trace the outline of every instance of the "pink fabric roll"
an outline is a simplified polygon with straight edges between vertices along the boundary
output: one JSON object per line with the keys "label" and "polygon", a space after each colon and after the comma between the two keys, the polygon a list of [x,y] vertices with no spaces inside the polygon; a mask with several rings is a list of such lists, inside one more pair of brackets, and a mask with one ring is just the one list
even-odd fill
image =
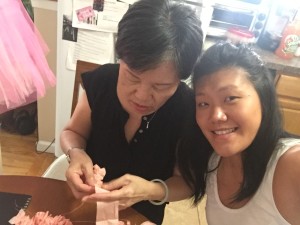
{"label": "pink fabric roll", "polygon": [[[113,201],[115,202],[97,202],[97,210],[96,221],[96,225],[119,225],[124,223],[120,223],[119,219],[118,206],[118,201]],[[101,168],[97,165],[94,165],[94,174],[96,182],[95,191],[97,193],[99,193],[108,192],[108,191],[101,188],[103,182],[102,181],[105,175],[106,175],[106,171],[105,168]]]}

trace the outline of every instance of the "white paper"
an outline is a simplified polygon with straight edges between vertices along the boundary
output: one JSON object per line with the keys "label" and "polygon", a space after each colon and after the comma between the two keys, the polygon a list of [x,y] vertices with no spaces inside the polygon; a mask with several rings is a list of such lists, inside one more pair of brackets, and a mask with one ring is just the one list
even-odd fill
{"label": "white paper", "polygon": [[103,7],[100,11],[94,9],[93,0],[73,0],[73,11],[72,26],[74,27],[92,30],[103,31],[116,33],[117,31],[118,23],[123,16],[126,12],[128,10],[129,4],[123,2],[119,2],[115,0],[105,0]]}
{"label": "white paper", "polygon": [[73,5],[73,0],[64,0],[65,7],[62,8],[62,14],[65,15],[70,15],[71,17],[72,13]]}
{"label": "white paper", "polygon": [[133,4],[139,0],[119,0],[122,2],[130,4]]}
{"label": "white paper", "polygon": [[113,33],[104,32],[79,29],[77,39],[77,43],[70,44],[67,58],[67,68],[72,70],[76,70],[76,64],[77,60],[81,60],[98,64],[103,64],[108,63],[113,61],[114,55],[114,37]]}

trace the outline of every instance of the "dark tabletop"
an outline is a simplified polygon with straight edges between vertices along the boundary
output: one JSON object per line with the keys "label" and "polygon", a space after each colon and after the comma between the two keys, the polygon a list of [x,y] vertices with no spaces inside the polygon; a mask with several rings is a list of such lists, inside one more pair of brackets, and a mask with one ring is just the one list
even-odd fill
{"label": "dark tabletop", "polygon": [[[77,221],[96,221],[96,204],[92,203],[83,203],[79,200],[75,199],[70,189],[65,181],[58,180],[40,177],[26,176],[22,176],[0,175],[0,191],[3,192],[18,193],[32,195],[32,198],[28,207],[25,213],[31,216],[40,211],[49,211],[53,216],[58,215],[62,215],[71,220],[75,225]],[[147,220],[144,216],[140,214],[131,208],[121,211],[119,216],[120,220],[127,220],[133,225],[138,225]],[[82,224],[94,224],[88,222],[86,223],[79,223]]]}

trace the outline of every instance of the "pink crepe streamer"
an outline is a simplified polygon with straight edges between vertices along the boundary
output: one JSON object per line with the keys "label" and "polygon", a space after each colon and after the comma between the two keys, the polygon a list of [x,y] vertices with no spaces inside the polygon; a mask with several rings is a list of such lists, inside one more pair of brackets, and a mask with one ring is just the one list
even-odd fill
{"label": "pink crepe streamer", "polygon": [[[61,215],[55,216],[54,217],[48,212],[38,212],[31,218],[25,214],[25,210],[21,209],[18,214],[9,220],[9,223],[15,225],[73,225],[73,223],[68,219]],[[97,202],[96,225],[130,225],[130,221],[119,221],[119,211],[118,207],[119,201],[115,201],[113,202]],[[105,168],[101,168],[97,165],[94,165],[93,169],[94,175],[96,181],[95,190],[96,193],[100,193],[109,192],[106,190],[101,188],[106,171]],[[149,221],[143,223],[140,225],[156,225]]]}
{"label": "pink crepe streamer", "polygon": [[[112,202],[97,202],[97,204],[96,225],[120,225],[118,210],[118,201],[114,201]],[[108,192],[107,190],[101,188],[101,187],[103,183],[103,179],[106,173],[106,172],[105,168],[101,168],[97,165],[94,165],[94,174],[96,182],[95,188],[95,192],[97,193],[101,193]]]}
{"label": "pink crepe streamer", "polygon": [[71,221],[63,216],[59,215],[60,216],[54,216],[50,215],[48,211],[46,212],[38,212],[31,218],[25,214],[25,212],[22,208],[17,215],[11,219],[9,221],[10,224],[19,225],[73,225]]}
{"label": "pink crepe streamer", "polygon": [[[97,202],[97,208],[96,225],[130,225],[130,221],[129,223],[127,222],[119,221],[118,208],[118,201],[113,201],[115,202]],[[102,193],[109,192],[106,190],[101,188],[101,187],[103,183],[103,179],[106,174],[106,172],[105,168],[101,168],[97,165],[94,165],[94,176],[96,181],[95,192],[98,193]],[[140,225],[155,225],[155,224],[149,221],[145,221]]]}

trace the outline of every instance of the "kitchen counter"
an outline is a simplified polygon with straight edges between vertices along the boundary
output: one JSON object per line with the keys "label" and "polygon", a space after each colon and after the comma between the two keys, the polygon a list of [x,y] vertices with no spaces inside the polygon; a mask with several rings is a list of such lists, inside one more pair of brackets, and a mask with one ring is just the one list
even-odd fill
{"label": "kitchen counter", "polygon": [[[285,74],[300,76],[300,59],[299,57],[295,57],[289,60],[283,59],[274,54],[273,52],[261,49],[259,46],[255,45],[253,47],[256,53],[260,55],[265,64],[268,68],[279,72]],[[208,48],[212,45],[218,41],[215,39],[210,38],[206,38],[204,45],[204,50]]]}
{"label": "kitchen counter", "polygon": [[287,60],[288,59],[283,59],[274,54],[273,52],[264,50],[257,46],[254,46],[254,50],[260,55],[268,68],[271,69],[278,71],[279,71],[284,74],[295,75],[296,75],[300,76],[300,59],[299,57],[295,57],[291,59]]}

